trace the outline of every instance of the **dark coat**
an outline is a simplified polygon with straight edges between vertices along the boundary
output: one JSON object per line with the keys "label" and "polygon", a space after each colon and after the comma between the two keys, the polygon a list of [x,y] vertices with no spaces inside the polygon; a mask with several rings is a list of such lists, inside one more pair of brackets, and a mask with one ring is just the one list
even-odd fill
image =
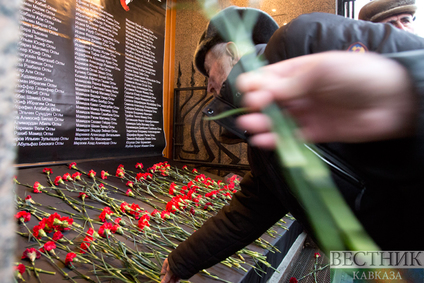
{"label": "dark coat", "polygon": [[[424,214],[424,207],[421,203],[424,196],[424,179],[421,172],[424,168],[423,131],[410,138],[380,142],[356,144],[325,144],[319,145],[322,155],[339,168],[332,171],[332,176],[342,194],[370,235],[383,250],[424,250],[424,244],[420,224]],[[235,194],[230,204],[222,209],[216,216],[211,218],[187,240],[179,245],[168,257],[171,270],[182,278],[189,278],[200,270],[214,265],[253,241],[289,211],[309,230],[309,223],[300,205],[292,194],[281,174],[281,169],[275,159],[274,152],[268,152],[255,148],[250,148],[249,161],[252,171],[245,176],[241,184],[241,190]],[[389,53],[420,49],[424,49],[424,39],[386,25],[352,20],[330,14],[314,13],[299,17],[277,31],[266,46],[265,54],[270,63],[308,54],[332,50],[371,51],[382,53]],[[408,62],[422,65],[409,68],[417,83],[417,91],[424,95],[423,56],[421,52],[421,59]]]}

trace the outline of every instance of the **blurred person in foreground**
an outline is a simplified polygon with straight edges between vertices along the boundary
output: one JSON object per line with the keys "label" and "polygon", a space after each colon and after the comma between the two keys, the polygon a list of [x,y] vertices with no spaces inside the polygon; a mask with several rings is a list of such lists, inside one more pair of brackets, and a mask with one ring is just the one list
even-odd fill
{"label": "blurred person in foreground", "polygon": [[417,8],[415,4],[415,0],[373,0],[361,8],[358,16],[359,20],[370,21],[376,23],[387,23],[392,25],[399,29],[407,31],[415,34],[414,20],[415,22],[415,15]]}
{"label": "blurred person in foreground", "polygon": [[[397,138],[383,131],[387,135],[385,141],[354,143],[339,142],[319,144],[321,157],[332,164],[332,177],[342,195],[365,229],[380,248],[384,250],[424,250],[421,229],[417,223],[424,215],[424,208],[420,203],[424,196],[424,182],[421,171],[424,166],[424,158],[420,156],[424,151],[419,151],[423,143],[411,136],[415,128],[412,123],[410,127],[403,129],[404,134]],[[310,223],[299,201],[295,198],[286,182],[274,151],[257,147],[255,139],[249,146],[249,163],[252,171],[245,175],[241,183],[241,190],[235,194],[229,205],[226,206],[174,250],[163,263],[162,270],[162,283],[178,282],[180,278],[188,279],[199,271],[218,263],[258,238],[277,221],[289,212],[313,235]],[[424,49],[424,39],[402,31],[391,26],[379,25],[363,21],[358,21],[324,13],[314,13],[300,16],[276,31],[267,44],[264,54],[269,63],[275,63],[300,56],[332,50],[341,50],[362,53],[368,51],[383,53],[390,53],[420,49]],[[364,72],[368,74],[367,60],[361,60],[362,65],[344,65],[342,60],[339,64],[339,68],[351,70],[347,77],[353,77]],[[323,104],[315,108],[307,108],[309,101],[301,99],[290,105],[291,109],[326,111],[330,106]],[[403,88],[398,88],[408,99],[403,103],[417,105],[411,83]],[[325,69],[317,69],[305,64],[303,68],[287,70],[292,75],[311,69],[317,75],[325,75]],[[409,78],[406,71],[402,70],[387,78],[393,81],[399,80],[408,82]],[[377,68],[369,69],[374,72],[396,69],[397,63],[384,61],[383,70]],[[333,79],[332,84],[323,86],[330,89],[339,87],[338,81]],[[278,86],[284,80],[268,81],[269,87]],[[231,56],[223,56],[215,59],[222,60],[221,65],[230,60]],[[343,118],[344,111],[340,109],[332,119]],[[355,105],[357,100],[351,99],[353,111],[362,105]],[[364,87],[363,92],[371,91],[364,84],[356,82]],[[240,86],[241,90],[249,92],[251,90]],[[208,66],[204,59],[202,69]],[[385,115],[378,111],[372,115]],[[279,78],[276,71],[272,78]],[[348,129],[351,125],[347,124],[342,129]],[[410,121],[415,114],[405,120]],[[355,94],[347,89],[348,94]],[[334,103],[337,109],[337,98]],[[373,80],[377,85],[381,82]],[[364,119],[370,118],[366,114]]]}

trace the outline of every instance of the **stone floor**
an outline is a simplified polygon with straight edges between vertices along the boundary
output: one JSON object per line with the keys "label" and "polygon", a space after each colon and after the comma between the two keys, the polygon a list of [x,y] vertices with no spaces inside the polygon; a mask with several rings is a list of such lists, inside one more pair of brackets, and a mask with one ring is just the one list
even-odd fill
{"label": "stone floor", "polygon": [[[314,243],[311,239],[304,234],[302,234],[295,243],[284,262],[277,268],[279,272],[275,273],[268,283],[292,283],[297,281],[290,282],[290,278],[295,277],[299,283],[330,283],[330,276],[329,259],[323,253]],[[319,257],[315,256],[319,254]],[[314,270],[318,270],[315,273]]]}

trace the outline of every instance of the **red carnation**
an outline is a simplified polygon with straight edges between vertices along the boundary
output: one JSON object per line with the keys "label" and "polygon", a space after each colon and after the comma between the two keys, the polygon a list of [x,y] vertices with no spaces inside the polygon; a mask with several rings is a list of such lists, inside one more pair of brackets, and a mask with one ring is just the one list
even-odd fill
{"label": "red carnation", "polygon": [[37,249],[33,248],[27,248],[23,253],[22,257],[20,258],[24,259],[28,259],[32,262],[36,261],[35,260],[40,258],[41,256],[40,252]]}
{"label": "red carnation", "polygon": [[62,178],[63,180],[68,181],[73,181],[72,177],[71,177],[70,173],[65,173]]}
{"label": "red carnation", "polygon": [[55,241],[59,241],[64,237],[62,233],[59,231],[58,231],[54,233],[52,237],[53,240]]}
{"label": "red carnation", "polygon": [[114,222],[115,224],[119,224],[120,225],[126,223],[122,220],[123,219],[119,217],[115,219]]}
{"label": "red carnation", "polygon": [[126,191],[126,195],[132,197],[134,197],[134,194],[131,189],[129,189]]}
{"label": "red carnation", "polygon": [[90,170],[88,174],[87,175],[92,178],[94,178],[96,176],[96,172],[94,170]]}
{"label": "red carnation", "polygon": [[69,169],[77,169],[76,164],[77,166],[76,162],[72,162],[71,164],[70,162]]}
{"label": "red carnation", "polygon": [[86,193],[82,192],[79,193],[79,198],[81,198],[84,202],[85,198],[87,198],[88,197]]}
{"label": "red carnation", "polygon": [[26,269],[25,265],[21,264],[20,264],[16,266],[14,266],[15,273],[14,271],[14,273],[15,277],[24,281],[23,276],[22,278],[22,274],[26,271]]}
{"label": "red carnation", "polygon": [[131,209],[130,205],[128,203],[124,202],[122,202],[120,208],[121,211],[124,212],[129,212]]}
{"label": "red carnation", "polygon": [[169,193],[170,195],[174,195],[175,193],[176,185],[173,181],[170,185],[169,189]]}
{"label": "red carnation", "polygon": [[320,252],[319,254],[318,252],[314,254],[314,257],[317,258],[321,257]]}
{"label": "red carnation", "polygon": [[25,272],[26,268],[24,264],[20,264],[16,266],[14,266],[15,271],[16,270],[21,274],[23,274]]}
{"label": "red carnation", "polygon": [[25,199],[25,200],[28,205],[33,204],[35,203],[32,198],[31,195],[28,195]]}
{"label": "red carnation", "polygon": [[43,173],[46,173],[48,175],[53,173],[52,169],[50,168],[44,168],[43,171]]}
{"label": "red carnation", "polygon": [[54,213],[48,217],[46,221],[46,225],[47,225],[56,231],[65,231],[70,230],[70,225],[71,227],[73,223],[73,219],[68,217],[61,217],[58,213]]}
{"label": "red carnation", "polygon": [[167,220],[167,219],[171,218],[170,213],[170,212],[165,210],[161,212],[161,217],[163,220]]}
{"label": "red carnation", "polygon": [[43,192],[40,190],[44,188],[39,182],[35,182],[33,186],[33,192],[35,193],[39,193]]}
{"label": "red carnation", "polygon": [[111,234],[111,232],[113,228],[113,224],[112,224],[108,222],[104,223],[99,229],[99,232],[98,233],[101,237],[105,237]]}
{"label": "red carnation", "polygon": [[130,214],[131,214],[136,218],[134,219],[139,219],[139,215],[141,210],[140,206],[134,203],[131,206]]}
{"label": "red carnation", "polygon": [[54,183],[57,187],[59,184],[64,184],[64,182],[61,176],[57,176],[54,181]]}
{"label": "red carnation", "polygon": [[74,253],[71,252],[66,255],[65,264],[66,265],[70,268],[74,268],[73,264],[74,260],[76,262],[78,261],[75,259],[77,255]]}
{"label": "red carnation", "polygon": [[143,168],[143,164],[141,163],[137,163],[135,166],[135,168],[137,168],[141,170]]}
{"label": "red carnation", "polygon": [[85,253],[85,252],[89,247],[90,246],[92,241],[93,241],[93,238],[89,236],[86,236],[80,246],[80,251],[81,253]]}
{"label": "red carnation", "polygon": [[111,175],[106,171],[102,170],[101,173],[101,178],[103,179],[107,179],[108,175],[109,176]]}
{"label": "red carnation", "polygon": [[138,226],[140,229],[141,230],[147,230],[149,229],[145,228],[150,226],[149,222],[150,220],[150,216],[149,214],[145,214],[142,216],[141,217],[138,222]]}
{"label": "red carnation", "polygon": [[131,187],[129,188],[133,188],[133,182],[132,181],[128,181],[126,184],[126,186]]}
{"label": "red carnation", "polygon": [[113,232],[111,233],[116,233],[122,235],[123,235],[123,231],[121,226],[119,224],[115,224],[114,226],[113,224],[111,231]]}
{"label": "red carnation", "polygon": [[137,173],[136,178],[137,181],[140,181],[140,179],[144,180],[146,178],[143,176],[146,176],[142,173]]}
{"label": "red carnation", "polygon": [[105,222],[107,218],[109,220],[111,219],[110,215],[113,214],[113,213],[109,207],[105,207],[101,213],[99,217],[102,222]]}
{"label": "red carnation", "polygon": [[75,180],[81,180],[81,173],[79,172],[75,172],[71,177]]}
{"label": "red carnation", "polygon": [[34,237],[38,238],[36,239],[41,239],[42,237],[46,237],[47,235],[44,229],[45,228],[45,224],[42,223],[33,227],[33,233],[32,233]]}
{"label": "red carnation", "polygon": [[289,283],[298,283],[298,281],[295,277],[291,277],[289,280]]}
{"label": "red carnation", "polygon": [[49,242],[46,242],[40,250],[42,252],[49,252],[51,251],[54,255],[54,249],[56,248],[56,244],[52,241],[47,241]]}
{"label": "red carnation", "polygon": [[31,217],[31,214],[25,211],[22,211],[18,212],[15,216],[16,220],[17,219],[22,223],[30,221]]}
{"label": "red carnation", "polygon": [[93,228],[89,228],[89,230],[87,232],[88,236],[89,235],[93,238],[97,238],[99,235]]}
{"label": "red carnation", "polygon": [[116,170],[116,177],[123,178],[125,175],[125,171],[123,169],[119,168]]}

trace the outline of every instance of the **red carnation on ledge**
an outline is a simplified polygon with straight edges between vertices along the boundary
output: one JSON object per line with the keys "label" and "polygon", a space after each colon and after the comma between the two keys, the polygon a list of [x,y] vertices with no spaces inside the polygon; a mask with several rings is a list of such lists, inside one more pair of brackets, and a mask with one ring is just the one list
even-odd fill
{"label": "red carnation on ledge", "polygon": [[102,170],[101,173],[101,178],[103,179],[107,179],[108,175],[109,176],[111,175],[106,171]]}
{"label": "red carnation on ledge", "polygon": [[70,173],[65,173],[62,178],[63,180],[68,181],[72,181],[70,182],[74,181],[71,176]]}
{"label": "red carnation on ledge", "polygon": [[175,183],[173,181],[170,185],[169,190],[169,194],[171,195],[175,195],[175,190],[177,187]]}
{"label": "red carnation on ledge", "polygon": [[81,198],[84,202],[85,198],[87,198],[88,197],[86,193],[82,192],[79,193],[79,198]]}
{"label": "red carnation on ledge", "polygon": [[289,283],[298,283],[298,281],[295,277],[291,277],[289,281]]}
{"label": "red carnation on ledge", "polygon": [[77,262],[78,260],[76,258],[77,255],[74,253],[71,252],[67,254],[65,260],[65,265],[66,265],[70,268],[72,269],[75,268],[73,264],[73,262]]}
{"label": "red carnation on ledge", "polygon": [[101,213],[99,217],[102,222],[105,222],[107,218],[109,220],[112,218],[109,216],[113,214],[113,212],[109,207],[105,207]]}
{"label": "red carnation on ledge", "polygon": [[141,170],[143,168],[143,164],[141,163],[137,163],[135,166],[135,168],[137,168]]}
{"label": "red carnation on ledge", "polygon": [[47,241],[49,242],[46,242],[40,250],[41,252],[46,253],[44,252],[49,252],[54,255],[55,255],[54,249],[56,248],[56,244],[52,241]]}
{"label": "red carnation on ledge", "polygon": [[112,234],[110,233],[113,232],[114,232],[114,225],[108,222],[106,222],[106,223],[102,225],[99,229],[99,230],[98,234],[102,237],[106,237]]}
{"label": "red carnation on ledge", "polygon": [[30,221],[31,217],[31,214],[25,211],[22,211],[18,212],[15,216],[15,218],[19,220],[22,224],[23,223]]}
{"label": "red carnation on ledge", "polygon": [[122,168],[118,168],[116,171],[116,177],[123,178],[125,176],[125,172]]}
{"label": "red carnation on ledge", "polygon": [[161,218],[164,220],[170,219],[171,217],[170,212],[165,210],[161,212]]}
{"label": "red carnation on ledge", "polygon": [[90,170],[88,174],[87,175],[92,178],[94,178],[96,176],[96,172],[94,170]]}
{"label": "red carnation on ledge", "polygon": [[74,172],[76,173],[72,174],[72,178],[75,180],[76,180],[80,181],[81,179],[81,173],[79,172]]}
{"label": "red carnation on ledge", "polygon": [[143,231],[147,231],[150,230],[149,225],[150,227],[150,222],[149,224],[150,219],[150,215],[149,214],[145,214],[139,219],[138,223],[138,227]]}
{"label": "red carnation on ledge", "polygon": [[14,266],[15,274],[14,272],[15,277],[24,281],[23,276],[22,278],[22,274],[26,271],[26,269],[25,265],[21,264],[20,264],[16,266]]}
{"label": "red carnation on ledge", "polygon": [[135,184],[131,181],[129,181],[126,183],[126,187],[127,186],[131,188],[133,188],[133,184]]}
{"label": "red carnation on ledge", "polygon": [[28,205],[33,204],[35,204],[35,202],[32,198],[31,195],[28,195],[25,199],[25,201]]}
{"label": "red carnation on ledge", "polygon": [[129,204],[125,202],[122,202],[120,208],[121,211],[124,212],[128,212],[128,214],[131,210],[131,208]]}
{"label": "red carnation on ledge", "polygon": [[64,182],[61,176],[57,176],[54,181],[54,183],[57,187],[59,184],[64,184]]}
{"label": "red carnation on ledge", "polygon": [[33,186],[33,192],[36,193],[42,193],[41,189],[45,188],[38,182],[35,182]]}
{"label": "red carnation on ledge", "polygon": [[23,253],[22,257],[20,258],[24,259],[28,259],[32,262],[33,262],[41,257],[41,254],[37,249],[33,248],[27,248]]}
{"label": "red carnation on ledge", "polygon": [[60,240],[64,237],[63,235],[60,231],[58,231],[54,233],[52,239],[55,241],[62,241]]}
{"label": "red carnation on ledge", "polygon": [[46,173],[48,175],[53,173],[53,170],[50,168],[44,168],[43,171],[43,173]]}
{"label": "red carnation on ledge", "polygon": [[156,214],[158,217],[160,213],[159,212],[157,209],[154,209],[150,214],[152,215],[150,216],[156,217]]}
{"label": "red carnation on ledge", "polygon": [[70,162],[69,169],[77,169],[76,164],[77,166],[76,162],[72,162],[71,164]]}
{"label": "red carnation on ledge", "polygon": [[73,219],[69,217],[63,217],[58,214],[59,213],[54,213],[49,216],[46,221],[46,224],[54,230],[57,231],[66,231],[70,230],[70,225],[71,227],[73,223]]}
{"label": "red carnation on ledge", "polygon": [[40,239],[47,236],[47,235],[44,229],[46,228],[45,226],[45,222],[40,222],[40,224],[33,227],[33,231],[32,235],[38,239]]}
{"label": "red carnation on ledge", "polygon": [[83,241],[80,246],[80,252],[83,254],[87,251],[90,246],[92,241],[93,241],[93,238],[89,236],[86,236],[83,240]]}
{"label": "red carnation on ledge", "polygon": [[134,197],[134,194],[131,189],[129,189],[126,191],[126,195],[132,197]]}

